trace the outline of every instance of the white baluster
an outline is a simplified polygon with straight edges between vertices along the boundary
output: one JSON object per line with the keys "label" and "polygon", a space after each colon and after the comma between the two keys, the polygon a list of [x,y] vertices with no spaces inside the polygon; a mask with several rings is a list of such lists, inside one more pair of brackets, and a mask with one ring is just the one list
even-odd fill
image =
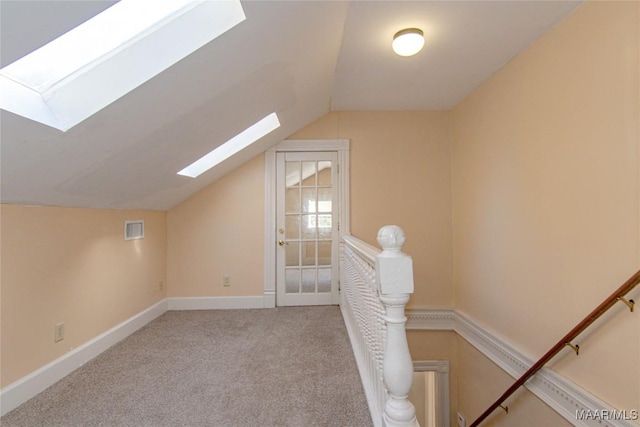
{"label": "white baluster", "polygon": [[415,414],[415,408],[407,398],[413,381],[413,366],[406,337],[404,308],[413,292],[413,270],[411,257],[401,252],[401,248],[405,241],[405,236],[403,231],[399,226],[392,225],[383,227],[379,231],[377,240],[383,250],[376,258],[376,268],[377,280],[381,294],[380,298],[386,308],[385,320],[387,325],[383,369],[383,377],[389,396],[384,409],[383,419],[387,427],[406,426],[419,426]]}

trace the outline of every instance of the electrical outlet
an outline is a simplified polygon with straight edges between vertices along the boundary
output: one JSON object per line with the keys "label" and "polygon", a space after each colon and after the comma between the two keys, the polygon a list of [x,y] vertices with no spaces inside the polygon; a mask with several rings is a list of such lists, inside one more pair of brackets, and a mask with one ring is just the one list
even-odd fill
{"label": "electrical outlet", "polygon": [[164,290],[164,281],[159,281],[159,290],[162,291]]}
{"label": "electrical outlet", "polygon": [[466,427],[466,421],[463,415],[459,412],[457,414],[457,423],[459,427]]}
{"label": "electrical outlet", "polygon": [[229,276],[224,276],[223,279],[223,286],[226,287],[232,286],[231,285],[231,277]]}
{"label": "electrical outlet", "polygon": [[60,323],[55,325],[54,343],[55,342],[59,342],[63,340],[64,338],[65,327],[64,323]]}

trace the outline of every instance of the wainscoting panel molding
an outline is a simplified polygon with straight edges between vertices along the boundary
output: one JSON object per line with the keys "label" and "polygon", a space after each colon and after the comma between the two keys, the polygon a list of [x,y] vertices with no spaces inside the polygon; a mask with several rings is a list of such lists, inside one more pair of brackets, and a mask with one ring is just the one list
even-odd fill
{"label": "wainscoting panel molding", "polygon": [[[406,309],[407,330],[442,331],[453,331],[463,338],[515,379],[525,373],[534,362],[521,353],[512,345],[485,329],[468,317],[453,309]],[[617,420],[593,419],[577,420],[577,413],[588,414],[609,414],[620,412],[599,399],[581,387],[573,383],[556,372],[548,368],[543,368],[527,382],[525,387],[543,401],[574,426],[587,427],[638,427],[637,423],[623,419]]]}

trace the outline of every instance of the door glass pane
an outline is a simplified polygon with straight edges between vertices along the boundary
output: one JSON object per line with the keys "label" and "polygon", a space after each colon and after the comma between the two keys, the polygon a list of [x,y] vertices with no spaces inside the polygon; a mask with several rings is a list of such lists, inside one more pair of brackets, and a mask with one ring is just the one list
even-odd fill
{"label": "door glass pane", "polygon": [[318,230],[317,228],[318,234],[318,239],[330,239],[332,234],[332,214],[323,214],[318,216]]}
{"label": "door glass pane", "polygon": [[302,243],[302,265],[316,265],[316,256],[315,258],[316,250],[315,246],[317,242],[313,241],[310,242],[306,241]]}
{"label": "door glass pane", "polygon": [[331,161],[318,161],[318,186],[331,186]]}
{"label": "door glass pane", "polygon": [[291,269],[287,268],[285,271],[285,293],[299,293],[300,277],[300,269],[296,268]]}
{"label": "door glass pane", "polygon": [[307,213],[316,213],[316,188],[302,188],[302,212]]}
{"label": "door glass pane", "polygon": [[316,186],[316,161],[303,161],[302,164],[302,170],[303,186]]}
{"label": "door glass pane", "polygon": [[316,239],[316,229],[317,215],[313,214],[314,215],[302,215],[301,219],[302,239]]}
{"label": "door glass pane", "polygon": [[317,251],[318,253],[318,265],[331,265],[331,251],[332,245],[331,247],[332,241],[318,241],[318,247]]}
{"label": "door glass pane", "polygon": [[300,215],[286,215],[285,224],[285,235],[286,239],[299,239],[300,235]]}
{"label": "door glass pane", "polygon": [[285,184],[287,187],[298,186],[300,185],[300,162],[296,161],[287,161],[285,168],[285,178],[286,182]]}
{"label": "door glass pane", "polygon": [[302,293],[315,293],[315,280],[316,270],[314,267],[309,269],[302,269]]}
{"label": "door glass pane", "polygon": [[331,292],[331,276],[332,268],[319,268],[317,273],[318,285],[318,292]]}
{"label": "door glass pane", "polygon": [[317,202],[318,212],[325,212],[330,213],[332,210],[332,188],[318,188],[318,204]]}
{"label": "door glass pane", "polygon": [[285,200],[285,213],[300,213],[300,190],[297,188],[286,189]]}
{"label": "door glass pane", "polygon": [[286,266],[300,266],[299,253],[299,242],[288,242],[285,246],[285,254]]}

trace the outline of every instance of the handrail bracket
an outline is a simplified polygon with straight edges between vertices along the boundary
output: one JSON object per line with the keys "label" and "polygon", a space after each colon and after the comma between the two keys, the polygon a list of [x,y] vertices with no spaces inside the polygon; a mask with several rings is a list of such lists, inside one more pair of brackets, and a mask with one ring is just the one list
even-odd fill
{"label": "handrail bracket", "polygon": [[634,311],[635,301],[632,299],[627,300],[627,299],[621,296],[617,297],[617,300],[622,302],[629,307],[631,313],[632,312]]}
{"label": "handrail bracket", "polygon": [[627,300],[623,297],[640,283],[640,270],[633,275],[589,314],[577,325],[563,337],[546,353],[536,362],[486,410],[469,426],[476,427],[484,420],[514,392],[521,386],[566,346],[571,347],[578,356],[580,347],[571,343],[578,335],[599,318],[618,301],[622,301],[633,311],[635,303],[632,299]]}
{"label": "handrail bracket", "polygon": [[573,344],[569,342],[567,342],[564,344],[572,349],[573,349],[577,356],[578,355],[579,355],[580,346],[576,344],[576,345]]}

